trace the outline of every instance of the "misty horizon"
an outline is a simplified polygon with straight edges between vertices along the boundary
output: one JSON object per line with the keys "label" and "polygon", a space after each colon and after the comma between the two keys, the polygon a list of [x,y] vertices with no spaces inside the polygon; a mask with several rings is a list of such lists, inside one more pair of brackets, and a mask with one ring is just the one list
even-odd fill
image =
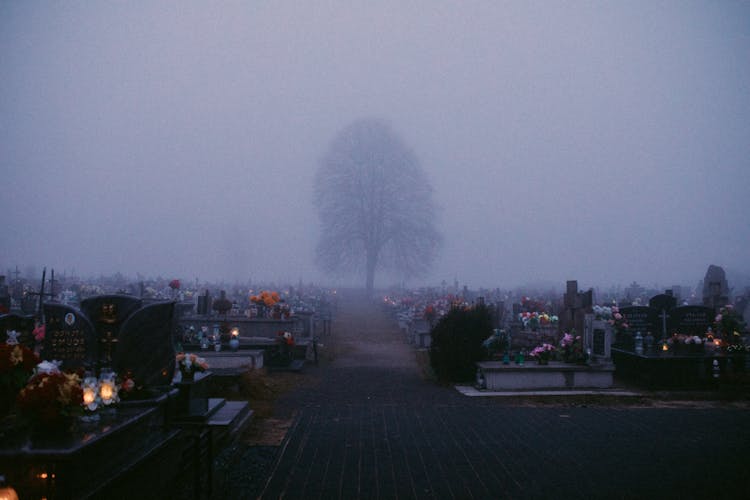
{"label": "misty horizon", "polygon": [[[136,2],[125,4],[3,3],[0,8],[0,158],[2,169],[0,271],[31,266],[91,276],[114,274],[173,277],[194,281],[359,284],[362,278],[325,276],[313,263],[320,227],[313,204],[313,179],[323,155],[338,133],[355,120],[372,116],[386,121],[415,154],[433,189],[443,247],[430,274],[405,282],[412,286],[459,282],[473,288],[508,288],[537,283],[562,285],[575,278],[583,287],[622,284],[696,285],[711,263],[749,281],[747,195],[750,176],[750,3],[570,2],[438,3],[426,2],[352,5],[344,1],[321,4],[263,3]],[[377,289],[402,282],[399,276],[378,274]]]}

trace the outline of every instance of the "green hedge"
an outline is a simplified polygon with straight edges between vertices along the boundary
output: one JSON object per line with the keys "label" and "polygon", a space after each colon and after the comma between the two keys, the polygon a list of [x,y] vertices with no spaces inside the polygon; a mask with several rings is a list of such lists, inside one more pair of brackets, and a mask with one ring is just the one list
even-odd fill
{"label": "green hedge", "polygon": [[432,341],[430,351],[430,363],[440,382],[466,382],[474,380],[476,370],[475,363],[483,359],[487,351],[481,343],[492,334],[492,322],[490,313],[486,305],[478,305],[468,309],[454,308],[447,314],[441,318],[431,331]]}

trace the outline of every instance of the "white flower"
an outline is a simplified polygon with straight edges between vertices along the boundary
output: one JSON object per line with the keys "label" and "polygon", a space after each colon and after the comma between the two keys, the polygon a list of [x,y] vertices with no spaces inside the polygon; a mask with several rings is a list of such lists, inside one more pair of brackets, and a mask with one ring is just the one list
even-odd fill
{"label": "white flower", "polygon": [[59,367],[62,361],[56,361],[44,361],[38,364],[36,368],[36,374],[51,374],[60,373]]}

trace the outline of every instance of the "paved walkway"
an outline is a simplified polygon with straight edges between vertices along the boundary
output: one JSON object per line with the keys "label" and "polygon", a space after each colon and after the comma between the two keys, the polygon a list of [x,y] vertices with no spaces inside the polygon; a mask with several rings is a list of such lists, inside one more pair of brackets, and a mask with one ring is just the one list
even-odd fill
{"label": "paved walkway", "polygon": [[750,461],[749,414],[744,410],[726,408],[712,409],[548,406],[532,407],[515,405],[499,398],[470,398],[449,387],[439,387],[420,378],[413,352],[394,328],[374,310],[343,301],[332,335],[343,352],[331,365],[320,369],[323,381],[312,390],[294,392],[280,402],[281,411],[296,411],[296,417],[260,498],[348,499],[435,498],[749,498],[750,492],[747,470]]}

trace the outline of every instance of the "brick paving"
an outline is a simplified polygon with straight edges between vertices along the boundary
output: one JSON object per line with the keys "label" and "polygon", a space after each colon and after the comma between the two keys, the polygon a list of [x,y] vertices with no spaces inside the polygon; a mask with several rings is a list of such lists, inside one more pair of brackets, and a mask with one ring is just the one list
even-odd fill
{"label": "brick paving", "polygon": [[[295,412],[296,419],[273,465],[260,498],[323,499],[470,498],[750,498],[750,439],[748,411],[734,408],[643,408],[601,405],[590,407],[564,405],[518,406],[499,398],[467,398],[450,387],[440,387],[421,378],[415,364],[403,362],[414,357],[395,330],[385,323],[368,320],[365,330],[334,331],[349,352],[328,366],[317,369],[323,381],[311,390],[293,392],[279,402],[281,411]],[[379,337],[377,356],[368,356],[368,343]],[[351,307],[358,315],[367,312]],[[393,356],[382,346],[389,345]]]}

